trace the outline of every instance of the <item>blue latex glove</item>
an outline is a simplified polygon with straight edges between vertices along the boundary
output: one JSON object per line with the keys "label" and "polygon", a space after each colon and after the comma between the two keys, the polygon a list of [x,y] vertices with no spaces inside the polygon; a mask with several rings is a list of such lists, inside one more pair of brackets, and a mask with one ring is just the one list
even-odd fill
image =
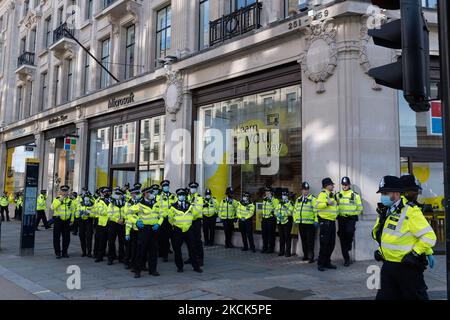
{"label": "blue latex glove", "polygon": [[241,218],[241,221],[245,221],[246,219],[245,218]]}
{"label": "blue latex glove", "polygon": [[143,222],[141,221],[143,220],[139,220],[136,222],[136,226],[140,229],[142,229],[144,226]]}
{"label": "blue latex glove", "polygon": [[433,255],[428,255],[427,258],[429,267],[432,269],[433,269],[435,264],[435,260]]}
{"label": "blue latex glove", "polygon": [[158,224],[155,224],[155,226],[154,224],[152,228],[154,231],[159,230],[157,229],[161,226]]}
{"label": "blue latex glove", "polygon": [[130,241],[130,235],[126,235],[125,238],[126,241]]}

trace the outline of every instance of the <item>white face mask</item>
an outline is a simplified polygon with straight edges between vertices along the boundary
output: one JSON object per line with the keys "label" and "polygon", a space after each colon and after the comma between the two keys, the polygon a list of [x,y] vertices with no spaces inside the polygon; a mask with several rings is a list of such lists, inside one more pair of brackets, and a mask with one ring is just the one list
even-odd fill
{"label": "white face mask", "polygon": [[243,197],[243,200],[244,202],[248,202],[249,198],[247,197]]}
{"label": "white face mask", "polygon": [[284,201],[288,200],[288,196],[283,195],[282,198],[283,202]]}

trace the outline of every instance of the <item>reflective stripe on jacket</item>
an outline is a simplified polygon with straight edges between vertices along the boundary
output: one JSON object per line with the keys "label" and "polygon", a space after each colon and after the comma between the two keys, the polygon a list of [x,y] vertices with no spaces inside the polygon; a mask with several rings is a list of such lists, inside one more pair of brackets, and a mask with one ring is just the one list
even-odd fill
{"label": "reflective stripe on jacket", "polygon": [[313,195],[309,194],[309,195],[305,197],[301,196],[295,202],[293,218],[295,223],[304,224],[313,224],[318,221],[317,214],[315,206],[316,206],[316,199]]}
{"label": "reflective stripe on jacket", "polygon": [[352,190],[346,191],[341,191],[337,194],[338,202],[339,216],[347,217],[350,216],[355,216],[361,214],[363,210],[363,208],[360,195]]}
{"label": "reflective stripe on jacket", "polygon": [[[337,203],[334,198],[329,191],[324,189],[318,196],[317,198],[316,205],[317,214],[320,218],[328,220],[335,221],[337,217],[338,213],[338,207]],[[334,205],[328,205],[328,200],[334,201]]]}

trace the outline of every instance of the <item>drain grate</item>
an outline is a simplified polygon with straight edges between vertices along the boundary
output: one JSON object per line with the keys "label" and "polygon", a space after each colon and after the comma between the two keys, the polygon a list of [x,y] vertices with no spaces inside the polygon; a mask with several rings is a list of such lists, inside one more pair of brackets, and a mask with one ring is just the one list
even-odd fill
{"label": "drain grate", "polygon": [[315,295],[315,293],[311,290],[299,290],[282,287],[276,287],[267,289],[257,292],[255,292],[255,294],[279,300],[301,300],[307,297],[309,297]]}

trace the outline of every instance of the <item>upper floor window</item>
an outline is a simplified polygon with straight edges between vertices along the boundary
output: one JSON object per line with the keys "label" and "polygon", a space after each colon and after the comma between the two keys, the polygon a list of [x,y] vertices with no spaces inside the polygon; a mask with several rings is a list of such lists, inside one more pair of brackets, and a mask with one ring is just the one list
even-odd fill
{"label": "upper floor window", "polygon": [[23,15],[24,17],[28,14],[29,10],[29,0],[25,0],[24,3],[24,15]]}
{"label": "upper floor window", "polygon": [[90,88],[90,59],[91,59],[88,53],[86,52],[85,51],[84,62],[84,80],[83,85],[84,85],[83,89],[83,93],[85,94],[89,92]]}
{"label": "upper floor window", "polygon": [[200,6],[199,23],[200,21],[199,30],[199,48],[200,50],[205,48],[208,47],[209,43],[209,0],[200,0]]}
{"label": "upper floor window", "polygon": [[66,99],[67,101],[71,101],[73,98],[73,61],[72,59],[68,59],[67,62],[67,84]]}
{"label": "upper floor window", "polygon": [[36,49],[36,28],[35,28],[30,31],[30,52],[34,53]]}
{"label": "upper floor window", "polygon": [[256,0],[226,0],[226,7],[225,9],[227,14],[233,12],[256,2]]}
{"label": "upper floor window", "polygon": [[44,29],[45,27],[44,38],[44,44],[45,48],[47,48],[51,45],[52,37],[52,21],[51,16],[50,16],[45,19],[45,24]]}
{"label": "upper floor window", "polygon": [[284,7],[285,17],[291,16],[297,14],[298,12],[299,7],[304,6],[305,6],[308,4],[308,0],[284,0]]}
{"label": "upper floor window", "polygon": [[87,0],[86,3],[86,20],[90,20],[92,18],[93,14],[93,0]]}
{"label": "upper floor window", "polygon": [[437,8],[438,0],[422,0],[422,6],[428,8],[433,8],[433,9]]}
{"label": "upper floor window", "polygon": [[167,52],[170,48],[171,36],[171,7],[170,5],[162,9],[157,12],[157,18],[156,39],[157,43],[156,44],[157,51],[156,52],[156,58],[162,58],[166,56]]}
{"label": "upper floor window", "polygon": [[62,7],[58,8],[58,17],[57,15],[58,21],[58,26],[62,25],[64,21],[64,8],[61,6]]}
{"label": "upper floor window", "polygon": [[126,55],[125,68],[125,79],[133,77],[135,74],[135,25],[130,25],[126,30],[126,52],[125,57]]}
{"label": "upper floor window", "polygon": [[[101,61],[103,65],[107,68],[109,68],[110,50],[110,39],[108,38],[101,42]],[[108,86],[110,81],[108,80],[110,79],[108,73],[102,68],[101,67],[100,82],[100,88],[104,88]]]}
{"label": "upper floor window", "polygon": [[40,99],[41,97],[40,106],[40,110],[45,110],[47,109],[48,95],[48,76],[47,72],[41,74],[41,94]]}

